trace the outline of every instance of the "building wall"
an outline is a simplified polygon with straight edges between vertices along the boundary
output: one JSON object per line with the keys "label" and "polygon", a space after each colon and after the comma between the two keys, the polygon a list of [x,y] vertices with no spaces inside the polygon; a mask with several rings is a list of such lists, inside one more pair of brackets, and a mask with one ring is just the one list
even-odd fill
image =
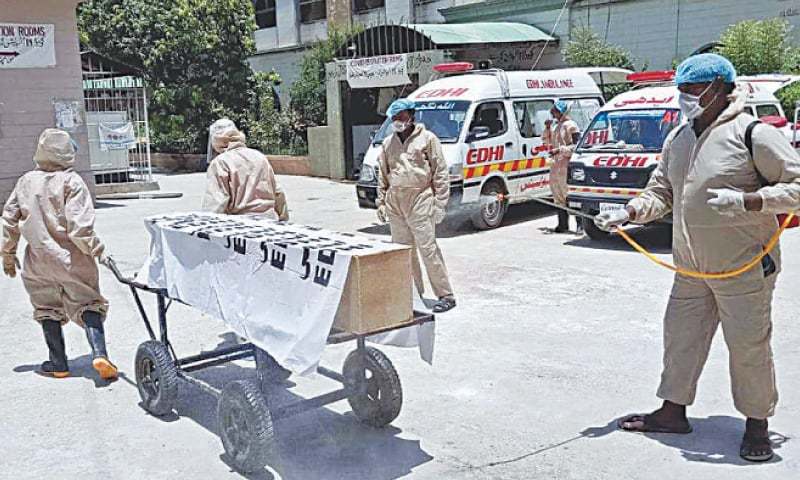
{"label": "building wall", "polygon": [[[52,68],[22,69],[0,69],[0,202],[5,202],[19,176],[33,168],[32,159],[40,133],[46,128],[55,126],[53,99],[71,99],[83,102],[81,67],[76,22],[76,7],[79,0],[2,0],[1,21],[12,23],[38,23],[55,25],[56,66]],[[94,180],[90,168],[86,130],[85,126],[73,134],[80,147],[76,161],[75,170],[81,174],[93,192]]]}
{"label": "building wall", "polygon": [[[487,0],[412,0],[415,5],[415,23],[445,23],[445,18],[440,14],[439,9],[484,2]],[[387,0],[387,2],[393,2],[398,0]]]}
{"label": "building wall", "polygon": [[287,105],[289,101],[289,93],[291,86],[299,77],[304,47],[295,47],[262,54],[257,54],[249,59],[252,68],[256,71],[269,71],[274,70],[281,76],[282,82],[278,89],[282,105]]}

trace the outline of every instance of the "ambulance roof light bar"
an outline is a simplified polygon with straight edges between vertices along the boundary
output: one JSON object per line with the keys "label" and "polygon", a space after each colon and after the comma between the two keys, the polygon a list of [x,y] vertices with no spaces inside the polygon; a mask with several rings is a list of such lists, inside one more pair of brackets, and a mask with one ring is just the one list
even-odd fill
{"label": "ambulance roof light bar", "polygon": [[673,82],[675,77],[675,71],[671,70],[669,71],[653,71],[635,72],[627,75],[626,79],[635,84],[662,83],[666,83]]}
{"label": "ambulance roof light bar", "polygon": [[474,70],[474,64],[467,62],[455,62],[451,63],[446,63],[438,64],[433,67],[433,70],[439,73],[462,73]]}

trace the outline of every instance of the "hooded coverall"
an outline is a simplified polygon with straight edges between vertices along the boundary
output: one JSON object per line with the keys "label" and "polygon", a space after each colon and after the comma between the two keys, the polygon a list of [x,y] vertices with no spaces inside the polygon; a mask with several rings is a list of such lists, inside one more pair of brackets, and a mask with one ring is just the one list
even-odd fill
{"label": "hooded coverall", "polygon": [[557,125],[554,130],[546,130],[543,136],[543,143],[552,145],[552,148],[557,151],[552,160],[550,175],[550,184],[553,195],[554,202],[560,205],[566,206],[568,193],[567,178],[569,161],[576,146],[573,141],[573,135],[580,132],[578,124],[565,115]]}
{"label": "hooded coverall", "polygon": [[376,203],[378,207],[385,205],[394,242],[412,246],[412,267],[415,285],[420,295],[425,291],[417,250],[421,255],[435,295],[439,298],[454,295],[446,267],[435,237],[435,212],[445,210],[449,197],[449,173],[438,138],[418,123],[404,143],[395,132],[383,141],[379,159],[379,179]]}
{"label": "hooded coverall", "polygon": [[[743,113],[745,95],[737,91],[731,104],[698,138],[689,123],[677,128],[665,142],[662,159],[643,193],[628,203],[635,211],[635,223],[646,223],[673,213],[673,260],[678,267],[703,272],[725,272],[739,267],[757,256],[778,228],[776,214],[800,209],[800,158],[783,135],[771,126],[761,125],[753,130],[753,154],[752,159],[744,142],[746,127],[756,119]],[[735,406],[745,417],[762,419],[772,416],[778,399],[770,341],[772,332],[771,303],[775,280],[780,269],[780,251],[777,247],[770,255],[775,268],[756,267],[737,277],[723,280],[697,280],[676,274],[664,320],[664,354],[662,379],[657,393],[660,398],[682,405],[690,405],[694,401],[698,379],[708,355],[714,333],[720,323],[729,352],[729,365]],[[709,188],[730,188],[746,192],[758,192],[763,200],[763,211],[739,213],[732,217],[721,215],[708,206]],[[770,184],[766,187],[760,183],[755,168]]]}
{"label": "hooded coverall", "polygon": [[104,246],[94,231],[95,214],[89,189],[83,180],[73,169],[75,152],[67,133],[55,130],[46,130],[40,139],[35,158],[37,168],[21,177],[5,205],[2,216],[2,242],[0,252],[5,256],[15,256],[20,235],[27,240],[22,279],[34,309],[34,317],[36,321],[53,320],[64,324],[71,320],[83,327],[83,313],[87,311],[98,312],[104,320],[109,304],[99,291],[98,268],[95,261],[104,251]]}
{"label": "hooded coverall", "polygon": [[260,152],[246,147],[243,134],[235,130],[222,133],[219,137],[213,138],[214,148],[223,152],[211,162],[207,174],[207,187],[202,206],[203,210],[233,215],[252,214],[269,214],[280,220],[288,220],[289,216],[285,194],[277,184],[274,172],[266,156]]}

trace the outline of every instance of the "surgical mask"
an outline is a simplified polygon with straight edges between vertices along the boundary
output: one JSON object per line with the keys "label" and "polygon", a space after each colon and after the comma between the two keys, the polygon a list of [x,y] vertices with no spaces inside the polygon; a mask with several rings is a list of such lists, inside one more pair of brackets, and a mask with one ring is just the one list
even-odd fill
{"label": "surgical mask", "polygon": [[706,107],[700,106],[700,100],[702,96],[706,94],[711,85],[709,85],[701,94],[696,96],[686,93],[680,92],[678,100],[680,109],[684,116],[690,121],[699,118],[707,109],[716,98],[716,95]]}
{"label": "surgical mask", "polygon": [[405,122],[398,120],[394,120],[392,123],[392,127],[395,132],[400,133],[406,131],[409,125],[409,122]]}

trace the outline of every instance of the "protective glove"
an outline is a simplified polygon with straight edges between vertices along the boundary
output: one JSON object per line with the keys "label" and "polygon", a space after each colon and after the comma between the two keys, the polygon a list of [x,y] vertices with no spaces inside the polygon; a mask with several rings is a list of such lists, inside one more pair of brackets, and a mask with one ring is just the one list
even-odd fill
{"label": "protective glove", "polygon": [[625,207],[623,209],[608,211],[601,213],[595,217],[594,222],[597,227],[606,232],[611,232],[614,228],[622,225],[630,221],[630,215]]}
{"label": "protective glove", "polygon": [[377,217],[379,222],[383,224],[387,223],[388,221],[388,216],[385,205],[382,205],[378,207],[377,212]]}
{"label": "protective glove", "polygon": [[708,189],[707,192],[712,196],[706,203],[719,214],[727,216],[732,216],[746,211],[744,201],[744,193],[730,189],[722,188],[724,189]]}
{"label": "protective glove", "polygon": [[5,274],[11,278],[16,277],[17,268],[21,268],[18,260],[16,256],[8,254],[2,256],[3,262],[3,270]]}
{"label": "protective glove", "polygon": [[444,208],[436,207],[434,209],[434,214],[433,216],[435,224],[439,224],[443,222],[446,216],[446,211]]}

